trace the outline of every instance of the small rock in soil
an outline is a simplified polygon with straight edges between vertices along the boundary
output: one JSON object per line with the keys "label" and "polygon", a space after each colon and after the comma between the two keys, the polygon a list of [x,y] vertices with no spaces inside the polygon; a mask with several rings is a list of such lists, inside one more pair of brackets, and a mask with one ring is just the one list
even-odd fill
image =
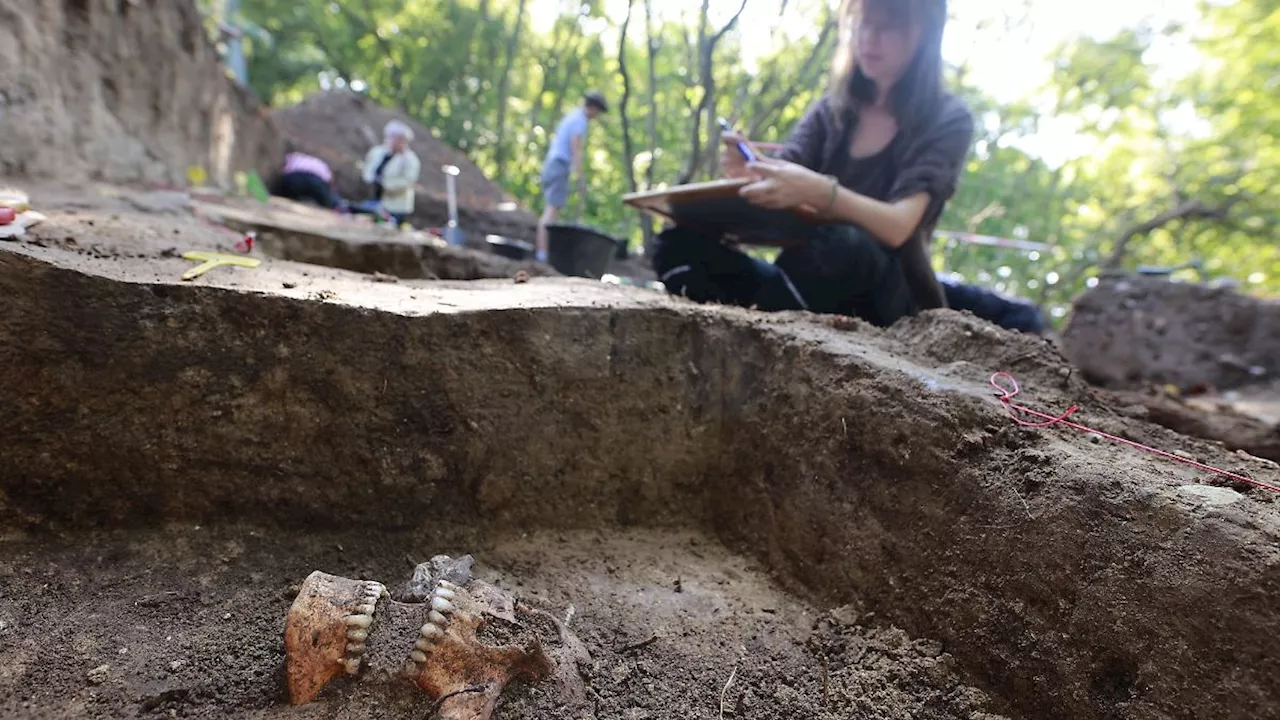
{"label": "small rock in soil", "polygon": [[103,683],[107,680],[110,669],[109,664],[103,664],[87,672],[87,678],[89,682],[95,685],[99,685]]}
{"label": "small rock in soil", "polygon": [[1207,506],[1225,506],[1236,502],[1244,498],[1242,494],[1229,488],[1201,485],[1185,485],[1178,488],[1180,493]]}

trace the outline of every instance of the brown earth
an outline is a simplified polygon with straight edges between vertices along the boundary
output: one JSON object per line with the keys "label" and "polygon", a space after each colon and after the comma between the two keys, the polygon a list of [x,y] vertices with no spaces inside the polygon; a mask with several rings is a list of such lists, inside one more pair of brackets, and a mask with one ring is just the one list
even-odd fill
{"label": "brown earth", "polygon": [[1125,408],[1131,415],[1149,420],[1183,434],[1221,442],[1230,449],[1241,450],[1255,456],[1280,462],[1280,420],[1248,412],[1248,407],[1256,402],[1265,390],[1246,389],[1234,400],[1215,395],[1204,395],[1185,398],[1170,394],[1163,390],[1155,388],[1145,391],[1104,391],[1115,405]]}
{"label": "brown earth", "polygon": [[1165,279],[1135,276],[1107,279],[1077,300],[1063,338],[1064,353],[1092,382],[1110,388],[1137,390],[1151,384],[1170,384],[1183,389],[1228,389],[1280,377],[1280,301],[1249,297],[1230,289],[1169,281]]}
{"label": "brown earth", "polygon": [[[304,276],[325,276],[325,268],[338,268],[366,274],[365,282],[394,282],[401,279],[475,280],[485,278],[514,278],[520,271],[529,276],[552,276],[557,274],[547,265],[531,262],[517,262],[486,252],[449,246],[440,239],[421,232],[405,232],[371,224],[365,217],[346,217],[275,197],[267,205],[252,199],[207,190],[196,193],[151,190],[93,183],[75,186],[23,182],[19,184],[33,199],[34,207],[50,216],[49,220],[33,229],[27,240],[48,246],[79,249],[94,256],[126,259],[175,258],[192,249],[236,253],[235,245],[248,230],[257,234],[254,256],[306,262]],[[191,262],[179,260],[177,264],[191,266]]]}
{"label": "brown earth", "polygon": [[262,113],[255,98],[227,78],[192,0],[141,3],[135,0],[8,0],[0,5],[0,175],[57,178],[63,182],[95,180],[184,184],[188,167],[202,166],[216,185],[231,186],[235,171],[257,168],[260,173],[275,173],[282,157],[282,144],[272,124]]}
{"label": "brown earth", "polygon": [[[593,657],[581,670],[600,718],[983,718],[983,713],[1052,718],[1268,717],[1280,714],[1280,609],[1280,503],[1267,491],[1223,489],[1209,474],[1061,430],[1014,427],[984,384],[994,370],[1012,371],[1026,388],[1019,400],[1048,411],[1081,402],[1079,422],[1276,483],[1276,468],[1110,409],[1043,339],[1018,336],[948,311],[930,312],[883,332],[849,320],[693,306],[650,292],[570,279],[375,282],[373,277],[267,258],[258,270],[218,269],[189,284],[175,279],[190,263],[155,249],[169,240],[230,244],[230,236],[150,198],[150,211],[60,210],[30,237],[0,245],[0,431],[7,441],[0,466],[0,717],[425,717],[423,700],[359,682],[339,683],[312,708],[288,709],[280,685],[282,620],[296,586],[312,569],[396,582],[430,554],[474,552],[483,577],[571,620]],[[511,691],[500,718],[560,718],[555,697],[530,686]]]}
{"label": "brown earth", "polygon": [[443,165],[455,165],[461,170],[458,177],[459,225],[479,238],[491,234],[532,241],[537,217],[517,207],[513,198],[486,177],[465,154],[435,138],[430,129],[419,124],[403,113],[384,107],[365,97],[344,90],[314,94],[296,106],[274,110],[272,118],[285,134],[303,151],[324,159],[334,171],[336,187],[342,196],[351,199],[368,198],[368,188],[360,176],[363,159],[370,148],[381,142],[383,127],[392,119],[400,120],[414,129],[415,136],[412,146],[423,164],[411,221],[417,227],[442,227],[448,220],[445,177],[441,171]]}
{"label": "brown earth", "polygon": [[316,208],[275,198],[266,206],[251,199],[225,196],[196,202],[193,208],[202,215],[239,232],[254,232],[261,252],[274,258],[342,269],[394,279],[474,280],[488,278],[512,278],[521,271],[530,276],[554,276],[559,274],[548,265],[531,261],[514,261],[487,251],[449,246],[442,239],[421,231],[407,232],[372,224],[359,218],[344,218]]}

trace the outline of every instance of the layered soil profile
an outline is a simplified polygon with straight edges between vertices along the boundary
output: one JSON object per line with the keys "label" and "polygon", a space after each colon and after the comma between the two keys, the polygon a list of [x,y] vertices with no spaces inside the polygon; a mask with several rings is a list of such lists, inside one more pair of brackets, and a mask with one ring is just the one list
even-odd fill
{"label": "layered soil profile", "polygon": [[[337,274],[323,294],[280,290],[300,266],[269,261],[259,273],[213,275],[186,286],[166,280],[177,259],[100,257],[38,242],[0,246],[0,435],[0,636],[9,659],[0,672],[0,715],[18,717],[160,716],[207,717],[424,717],[421,699],[386,696],[356,683],[339,686],[306,712],[288,709],[279,683],[282,619],[298,583],[313,569],[392,581],[435,552],[474,553],[486,578],[569,616],[593,653],[581,669],[600,717],[850,717],[1259,718],[1280,714],[1279,516],[1274,498],[1263,491],[1214,487],[1206,473],[1060,430],[1014,426],[984,384],[993,369],[1012,371],[1028,389],[1018,400],[1049,409],[1084,400],[1079,422],[1277,483],[1275,469],[1106,410],[1044,341],[1012,335],[947,311],[928,313],[884,332],[850,321],[691,306],[651,293],[571,280],[377,284]],[[569,717],[535,687],[512,692],[501,718]]]}
{"label": "layered soil profile", "polygon": [[203,167],[211,183],[228,188],[237,171],[256,170],[265,177],[278,171],[283,151],[283,141],[250,92],[230,81],[206,35],[202,18],[191,0],[140,3],[133,0],[6,0],[0,7],[0,174],[57,179],[62,182],[97,180],[186,185],[188,167]]}

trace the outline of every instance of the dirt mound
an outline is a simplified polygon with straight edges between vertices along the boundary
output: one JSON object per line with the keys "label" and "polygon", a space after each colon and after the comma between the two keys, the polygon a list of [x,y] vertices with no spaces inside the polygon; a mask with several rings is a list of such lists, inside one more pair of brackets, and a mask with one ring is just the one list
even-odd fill
{"label": "dirt mound", "polygon": [[333,169],[338,190],[345,198],[360,199],[368,197],[368,187],[361,178],[361,164],[369,148],[381,141],[383,127],[393,119],[407,123],[414,131],[413,149],[422,160],[422,173],[419,183],[413,219],[418,226],[441,226],[448,220],[446,182],[440,167],[453,164],[461,170],[458,178],[459,222],[464,229],[479,234],[494,234],[523,239],[533,239],[536,217],[516,207],[514,199],[486,177],[466,155],[438,140],[431,131],[401,112],[384,107],[365,97],[345,90],[314,94],[296,106],[277,110],[271,115],[282,131],[304,151],[326,160]]}
{"label": "dirt mound", "polygon": [[0,174],[58,178],[64,181],[93,179],[184,184],[187,167],[205,167],[212,182],[225,186],[232,182],[234,171],[253,168],[266,173],[280,163],[279,138],[251,95],[227,79],[192,0],[140,3],[133,0],[13,0],[0,6]]}
{"label": "dirt mound", "polygon": [[1135,276],[1106,280],[1078,300],[1063,336],[1064,352],[1091,382],[1110,388],[1137,389],[1149,384],[1170,384],[1183,388],[1212,387],[1226,389],[1280,376],[1280,302],[1249,297],[1230,289],[1172,282],[1164,279]]}

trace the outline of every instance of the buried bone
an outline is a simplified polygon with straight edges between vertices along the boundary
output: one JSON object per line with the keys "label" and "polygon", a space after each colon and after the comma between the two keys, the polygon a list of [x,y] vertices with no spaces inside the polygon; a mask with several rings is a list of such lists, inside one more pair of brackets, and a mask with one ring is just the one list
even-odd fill
{"label": "buried bone", "polygon": [[550,615],[516,602],[502,590],[471,578],[471,556],[455,561],[440,555],[417,568],[401,601],[387,595],[381,585],[364,583],[315,571],[303,585],[286,621],[286,665],[290,699],[295,705],[315,701],[324,687],[345,674],[362,683],[402,684],[419,689],[438,704],[438,716],[444,720],[484,720],[490,717],[506,686],[517,679],[533,682],[546,681],[572,705],[586,702],[577,668],[586,658],[584,646]]}
{"label": "buried bone", "polygon": [[[354,675],[359,672],[367,631],[373,622],[377,607],[368,603],[370,584],[339,577],[317,571],[308,576],[290,610],[285,629],[285,650],[289,661],[286,669],[291,700],[295,705],[312,701],[327,684],[340,674]],[[377,585],[379,596],[382,588]]]}

